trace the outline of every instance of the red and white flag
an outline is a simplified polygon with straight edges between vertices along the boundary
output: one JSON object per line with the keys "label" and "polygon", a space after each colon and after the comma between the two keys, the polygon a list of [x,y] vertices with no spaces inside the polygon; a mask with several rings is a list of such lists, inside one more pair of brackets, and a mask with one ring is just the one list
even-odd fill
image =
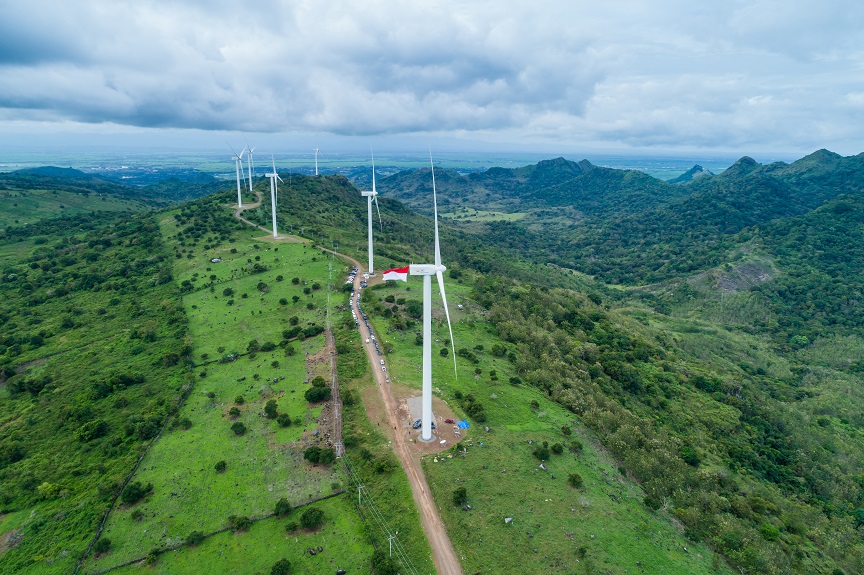
{"label": "red and white flag", "polygon": [[407,282],[408,278],[409,267],[407,266],[403,268],[396,268],[387,270],[383,272],[382,277],[385,281],[390,280],[399,280]]}

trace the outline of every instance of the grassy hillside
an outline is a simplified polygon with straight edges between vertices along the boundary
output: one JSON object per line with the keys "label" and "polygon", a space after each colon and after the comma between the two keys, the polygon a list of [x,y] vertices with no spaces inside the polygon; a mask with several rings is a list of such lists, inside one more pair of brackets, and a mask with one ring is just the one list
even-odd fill
{"label": "grassy hillside", "polygon": [[152,217],[136,216],[98,227],[71,227],[68,222],[44,222],[39,230],[50,240],[37,243],[17,236],[0,242],[0,251],[17,253],[14,263],[7,259],[3,269],[0,341],[0,525],[5,550],[0,557],[0,573],[69,573],[88,547],[103,516],[138,460],[183,400],[187,374],[180,362],[188,352],[185,346],[186,321],[172,280],[171,259]]}
{"label": "grassy hillside", "polygon": [[[435,392],[472,425],[463,448],[424,462],[429,482],[467,572],[503,572],[518,564],[526,572],[631,573],[640,568],[664,573],[831,574],[864,572],[864,422],[860,334],[862,201],[855,159],[819,152],[796,163],[763,166],[744,159],[720,176],[702,176],[652,208],[657,194],[646,188],[634,216],[609,214],[599,207],[576,228],[553,206],[520,219],[441,227],[459,371],[454,377],[443,316],[436,311]],[[0,571],[65,572],[84,551],[122,476],[130,472],[151,428],[177,414],[133,478],[154,489],[138,503],[117,505],[104,535],[112,547],[90,557],[88,573],[154,552],[153,570],[190,573],[196,564],[266,572],[280,540],[292,553],[334,538],[352,542],[333,556],[369,571],[373,534],[351,515],[351,494],[316,502],[339,517],[318,531],[285,535],[285,520],[265,517],[281,493],[295,506],[347,486],[331,467],[310,468],[297,457],[324,411],[297,396],[323,368],[313,360],[323,348],[317,331],[332,262],[335,288],[341,287],[340,266],[315,246],[335,247],[365,260],[366,204],[355,188],[342,178],[288,176],[279,194],[279,230],[311,238],[314,244],[274,243],[230,217],[231,189],[158,216],[111,223],[107,214],[50,220],[44,232],[30,225],[8,228],[2,240],[4,386],[0,390],[3,499],[9,512],[0,517],[0,533],[13,534],[14,547],[0,553]],[[378,408],[353,323],[335,292],[331,311],[346,402],[345,445],[368,485],[420,565],[431,565],[404,480],[381,432],[366,416]],[[364,305],[383,345],[393,383],[419,389],[419,285],[413,282],[366,290]],[[378,269],[431,258],[431,221],[393,200],[381,200],[383,227],[375,230]],[[540,191],[590,175],[597,167],[551,161],[549,165],[491,174],[517,188],[536,178]],[[548,263],[575,264],[601,266],[604,279],[645,285],[613,288]],[[59,449],[79,462],[55,477],[45,454]],[[230,513],[261,520],[231,535],[225,531]],[[625,174],[612,174],[609,198],[631,195]],[[291,424],[284,428],[262,413],[270,399]],[[269,228],[269,188],[264,201],[249,217]],[[335,566],[302,557],[299,573]],[[464,487],[469,511],[452,502],[458,487]],[[190,529],[213,535],[190,545]],[[212,465],[220,452],[227,465],[222,475]],[[234,423],[244,423],[246,436],[228,432]],[[482,212],[499,210],[492,197]],[[256,559],[239,568],[244,552]],[[595,242],[579,244],[592,229]]]}

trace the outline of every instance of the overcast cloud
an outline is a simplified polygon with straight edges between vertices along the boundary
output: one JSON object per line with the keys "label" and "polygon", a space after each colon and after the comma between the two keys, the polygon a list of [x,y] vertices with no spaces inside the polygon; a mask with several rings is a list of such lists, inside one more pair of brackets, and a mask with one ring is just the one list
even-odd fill
{"label": "overcast cloud", "polygon": [[0,136],[31,131],[108,131],[159,128],[336,135],[385,138],[409,134],[523,146],[569,149],[580,147],[808,151],[824,147],[843,153],[863,152],[864,88],[864,6],[856,1],[784,2],[765,0],[710,2],[674,0],[588,2],[578,1],[284,1],[36,0],[0,5]]}

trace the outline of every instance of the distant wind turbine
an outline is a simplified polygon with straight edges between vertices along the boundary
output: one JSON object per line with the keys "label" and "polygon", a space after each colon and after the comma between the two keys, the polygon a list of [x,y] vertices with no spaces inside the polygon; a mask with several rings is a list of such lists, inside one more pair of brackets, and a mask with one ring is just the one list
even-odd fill
{"label": "distant wind turbine", "polygon": [[422,380],[422,408],[421,441],[431,441],[433,438],[431,430],[432,416],[432,366],[431,362],[432,352],[431,317],[431,279],[433,275],[437,277],[438,283],[450,334],[450,339],[454,362],[454,373],[456,369],[456,358],[451,321],[445,295],[443,273],[447,269],[441,262],[437,207],[437,195],[435,186],[434,167],[430,151],[430,162],[432,169],[434,220],[434,264],[413,264],[409,266],[409,274],[423,276],[423,357]]}
{"label": "distant wind turbine", "polygon": [[243,151],[238,155],[233,148],[229,143],[229,147],[234,155],[232,159],[235,161],[235,167],[237,182],[237,187],[238,207],[242,209],[241,183],[240,185],[240,174],[242,170],[242,159]]}
{"label": "distant wind turbine", "polygon": [[246,147],[249,151],[247,166],[248,166],[249,180],[249,188],[250,194],[252,191],[253,179],[254,161],[253,156],[254,148],[249,147],[248,142],[246,142],[247,146]]}
{"label": "distant wind turbine", "polygon": [[313,150],[315,155],[315,175],[317,176],[319,175],[318,168],[318,155],[319,149],[316,145],[316,148]]}
{"label": "distant wind turbine", "polygon": [[371,191],[360,192],[363,197],[367,197],[368,227],[368,273],[374,276],[373,249],[372,214],[372,203],[374,199],[376,210],[378,213],[379,225],[383,231],[383,225],[381,222],[380,210],[378,206],[375,175],[374,160],[374,152],[372,155],[372,175],[373,179]]}
{"label": "distant wind turbine", "polygon": [[279,176],[275,167],[275,160],[271,157],[273,172],[271,173],[266,173],[265,176],[270,178],[272,218],[273,234],[274,239],[278,237],[276,218],[276,210],[277,180],[284,182]]}

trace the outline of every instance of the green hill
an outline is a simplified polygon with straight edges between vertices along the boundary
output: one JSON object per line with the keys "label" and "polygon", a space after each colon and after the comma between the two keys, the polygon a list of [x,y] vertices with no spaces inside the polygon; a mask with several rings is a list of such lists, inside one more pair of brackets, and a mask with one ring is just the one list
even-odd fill
{"label": "green hill", "polygon": [[[861,299],[864,216],[859,157],[844,158],[822,150],[794,163],[762,166],[745,157],[724,173],[673,186],[642,175],[558,160],[470,176],[442,172],[439,191],[450,218],[442,224],[442,256],[448,267],[448,299],[464,306],[454,317],[459,377],[443,351],[434,362],[436,394],[472,426],[464,447],[423,465],[466,571],[504,572],[519,564],[524,572],[633,573],[634,567],[666,573],[845,574],[864,572],[864,379]],[[0,554],[0,572],[65,573],[84,554],[102,516],[152,437],[147,431],[175,418],[133,479],[155,486],[135,520],[132,505],[112,511],[105,535],[116,547],[88,558],[88,573],[180,544],[180,551],[154,555],[158,568],[192,574],[195,560],[218,570],[223,550],[234,570],[266,571],[286,537],[280,520],[262,516],[273,498],[264,479],[223,481],[210,472],[212,455],[231,442],[228,470],[266,469],[300,453],[290,446],[276,459],[269,450],[292,441],[320,415],[292,394],[321,364],[303,364],[324,346],[320,334],[295,342],[291,326],[315,327],[322,320],[329,247],[365,260],[366,202],[345,178],[283,175],[278,211],[280,231],[310,238],[314,243],[273,244],[230,217],[231,186],[170,211],[115,218],[108,213],[46,220],[43,226],[13,226],[1,237],[0,402],[0,532],[15,544]],[[357,402],[346,408],[346,447],[390,509],[414,554],[425,554],[402,475],[388,466],[387,438],[367,418],[376,398],[342,294],[331,298],[341,379]],[[386,353],[393,383],[418,389],[416,283],[366,289],[363,303]],[[431,258],[432,220],[389,196],[381,198],[382,227],[376,230],[376,268]],[[194,524],[213,531],[226,524],[222,504],[209,498],[201,480],[218,481],[233,509],[257,519],[250,531],[209,537],[198,549],[183,542]],[[331,529],[355,544],[341,551],[370,571],[370,540],[353,513],[356,494],[334,501],[325,512],[345,519]],[[406,187],[406,203],[425,205],[428,171],[393,176]],[[326,469],[311,482],[292,474],[280,488],[318,496],[331,480]],[[258,414],[269,399],[304,425],[284,428]],[[511,214],[524,207],[523,197],[544,205],[518,221],[487,221],[493,210]],[[266,201],[247,217],[269,228],[269,187],[257,181]],[[242,442],[223,432],[233,416],[255,431]],[[453,217],[462,204],[484,209],[486,220],[470,222]],[[604,280],[633,284],[627,288],[604,285],[571,270],[591,271]],[[452,504],[457,484],[466,488],[469,511]],[[434,335],[446,350],[447,328],[436,315]],[[320,568],[304,555],[302,573]],[[581,220],[569,221],[563,208],[578,210]],[[238,560],[245,552],[255,556],[254,566]],[[334,288],[344,282],[334,261]],[[301,459],[280,474],[305,469]]]}

